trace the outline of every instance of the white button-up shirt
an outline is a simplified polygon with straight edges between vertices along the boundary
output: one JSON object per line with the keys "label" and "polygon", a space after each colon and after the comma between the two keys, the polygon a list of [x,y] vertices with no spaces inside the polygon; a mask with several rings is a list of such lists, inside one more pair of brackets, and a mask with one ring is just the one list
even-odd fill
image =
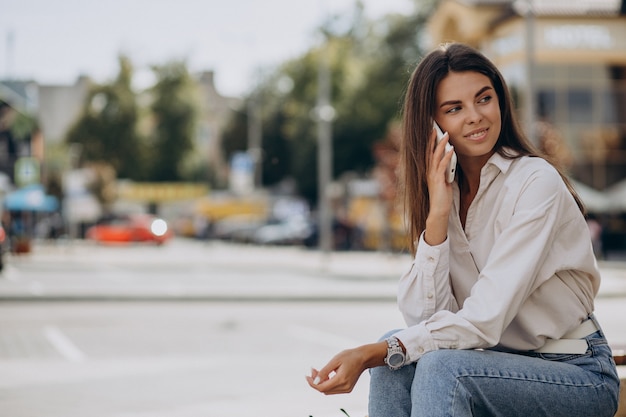
{"label": "white button-up shirt", "polygon": [[495,153],[482,169],[479,189],[467,213],[465,229],[461,225],[459,214],[459,187],[454,183],[454,201],[449,220],[447,241],[437,246],[430,246],[424,240],[422,233],[411,269],[402,277],[399,284],[398,303],[408,327],[395,335],[405,346],[410,361],[416,361],[426,352],[438,349],[466,349],[491,347],[497,345],[518,350],[533,350],[542,347],[547,338],[558,339],[581,323],[593,310],[593,300],[599,288],[600,277],[585,220],[557,171],[543,159],[534,157],[507,159]]}

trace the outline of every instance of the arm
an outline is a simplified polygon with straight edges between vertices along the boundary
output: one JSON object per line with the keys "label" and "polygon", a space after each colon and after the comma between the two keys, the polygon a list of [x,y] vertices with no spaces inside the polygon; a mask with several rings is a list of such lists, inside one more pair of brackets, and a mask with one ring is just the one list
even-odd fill
{"label": "arm", "polygon": [[452,208],[453,194],[453,186],[445,180],[448,163],[453,154],[453,150],[444,155],[445,147],[449,138],[447,134],[436,147],[436,135],[432,135],[430,144],[432,151],[427,179],[430,205],[425,229],[420,236],[411,270],[401,277],[398,289],[398,303],[406,323],[410,326],[418,323],[430,317],[437,311],[444,309],[457,309],[451,288],[449,276],[449,254],[448,223]]}
{"label": "arm", "polygon": [[564,213],[573,213],[564,206],[573,203],[558,174],[551,171],[539,170],[530,172],[518,189],[506,198],[515,200],[513,212],[502,214],[502,218],[496,224],[496,230],[485,232],[496,234],[486,263],[468,298],[464,300],[462,308],[457,312],[445,310],[438,311],[431,317],[398,333],[397,337],[404,342],[410,359],[414,361],[430,350],[445,348],[456,348],[461,349],[489,347],[499,343],[503,332],[518,313],[521,307],[533,291],[555,274],[556,267],[545,262],[559,233],[570,219],[564,218]]}
{"label": "arm", "polygon": [[[387,341],[374,343],[365,345],[352,349],[344,350],[337,355],[323,368],[318,371],[313,368],[310,376],[305,377],[311,387],[327,395],[332,394],[348,393],[352,391],[362,373],[367,369],[379,366],[386,366],[385,361],[387,354]],[[406,350],[404,346],[400,343],[401,349]]]}
{"label": "arm", "polygon": [[[334,394],[351,392],[361,375],[365,370],[373,367],[385,365],[384,359],[387,355],[387,342],[383,341],[342,351],[320,370],[312,369],[312,374],[306,377],[307,381],[311,387],[325,394]],[[428,228],[427,237],[429,243],[439,245],[446,240],[448,218],[452,204],[452,187],[445,179],[447,168],[453,154],[453,149],[444,155],[447,138],[435,147],[436,134],[433,128],[431,143],[432,154],[428,176],[428,185],[431,204],[431,209],[426,223]],[[407,276],[412,276],[412,271],[417,269],[413,267]],[[404,345],[400,342],[402,349],[406,352]]]}
{"label": "arm", "polygon": [[438,311],[443,310],[457,311],[458,309],[451,287],[449,275],[449,244],[448,240],[437,246],[431,246],[426,243],[422,234],[414,260],[409,271],[401,277],[398,287],[398,306],[408,326],[417,324],[429,318]]}
{"label": "arm", "polygon": [[311,387],[325,394],[331,394],[348,393],[352,391],[362,373],[369,368],[385,365],[384,360],[387,354],[387,341],[364,345],[353,349],[344,350],[331,359],[329,363],[319,370],[313,368],[311,376],[305,378]]}
{"label": "arm", "polygon": [[432,150],[430,159],[428,164],[427,183],[430,205],[423,238],[429,245],[437,246],[444,242],[447,238],[448,226],[448,220],[452,205],[453,196],[452,191],[452,185],[446,181],[447,172],[447,168],[454,154],[454,149],[452,148],[446,153],[445,148],[449,140],[449,135],[445,134],[442,140],[436,145],[436,134],[434,128],[430,140],[430,146]]}

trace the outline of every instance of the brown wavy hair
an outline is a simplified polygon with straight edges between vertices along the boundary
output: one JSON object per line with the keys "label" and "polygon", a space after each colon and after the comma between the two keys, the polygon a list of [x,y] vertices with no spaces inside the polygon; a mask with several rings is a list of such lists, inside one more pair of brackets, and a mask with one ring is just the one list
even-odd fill
{"label": "brown wavy hair", "polygon": [[[541,157],[553,165],[558,171],[581,211],[585,212],[583,204],[558,164],[532,144],[522,131],[514,113],[513,101],[503,76],[494,64],[481,53],[466,45],[459,43],[451,43],[442,45],[425,56],[417,66],[411,75],[406,90],[402,114],[402,136],[400,176],[408,228],[409,246],[411,253],[415,252],[418,239],[424,228],[429,209],[429,197],[426,176],[428,165],[429,139],[432,132],[432,122],[436,110],[435,96],[439,82],[451,72],[461,72],[472,71],[480,73],[489,78],[497,94],[501,115],[501,132],[495,146],[496,152],[506,158],[514,159],[523,156]],[[463,176],[459,167],[456,175]]]}

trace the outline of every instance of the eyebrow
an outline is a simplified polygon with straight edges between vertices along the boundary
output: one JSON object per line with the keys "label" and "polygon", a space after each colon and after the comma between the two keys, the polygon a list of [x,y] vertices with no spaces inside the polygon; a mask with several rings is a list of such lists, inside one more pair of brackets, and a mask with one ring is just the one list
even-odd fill
{"label": "eyebrow", "polygon": [[[489,86],[484,86],[476,93],[474,97],[476,98],[483,94],[484,92],[489,90],[493,90],[493,87]],[[458,104],[462,102],[459,100],[451,100],[449,101],[444,102],[439,106],[442,107],[449,105]]]}

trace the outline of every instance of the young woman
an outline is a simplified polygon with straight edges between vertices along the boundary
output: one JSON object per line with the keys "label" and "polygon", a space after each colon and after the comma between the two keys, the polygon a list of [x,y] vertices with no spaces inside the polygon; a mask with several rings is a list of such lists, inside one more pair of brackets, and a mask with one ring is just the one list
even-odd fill
{"label": "young woman", "polygon": [[[390,333],[381,341],[341,352],[306,379],[311,387],[325,394],[350,392],[364,370],[371,368],[369,417],[505,416],[596,417],[613,416],[617,408],[619,381],[610,349],[593,314],[593,303],[600,281],[582,205],[564,175],[524,137],[516,121],[509,92],[502,76],[495,66],[478,51],[461,44],[447,44],[427,55],[412,73],[404,104],[402,157],[406,208],[414,262],[399,284],[398,302],[408,328]],[[458,160],[456,178],[450,184],[445,177],[454,152]],[[438,145],[433,120],[447,133]],[[444,150],[448,141],[454,149]]]}

